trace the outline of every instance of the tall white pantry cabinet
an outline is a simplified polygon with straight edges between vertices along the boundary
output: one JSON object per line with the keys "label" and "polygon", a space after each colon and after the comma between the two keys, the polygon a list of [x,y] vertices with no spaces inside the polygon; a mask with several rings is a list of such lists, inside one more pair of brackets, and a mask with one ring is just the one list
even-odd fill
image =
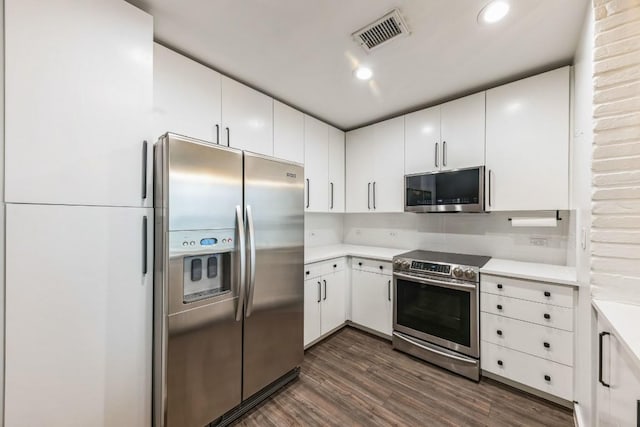
{"label": "tall white pantry cabinet", "polygon": [[6,291],[5,394],[4,423],[8,426],[150,426],[151,403],[152,283],[151,247],[153,216],[151,183],[153,60],[153,17],[120,0],[5,0],[5,107]]}

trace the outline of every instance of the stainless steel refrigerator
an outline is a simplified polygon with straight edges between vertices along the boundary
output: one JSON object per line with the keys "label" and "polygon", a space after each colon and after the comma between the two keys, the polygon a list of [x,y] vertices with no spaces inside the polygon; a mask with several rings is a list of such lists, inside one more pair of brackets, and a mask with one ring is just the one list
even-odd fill
{"label": "stainless steel refrigerator", "polygon": [[154,420],[155,426],[180,427],[203,426],[211,422],[226,424],[256,404],[278,388],[297,376],[303,357],[303,279],[304,173],[303,166],[168,133],[155,145],[155,243],[154,330]]}

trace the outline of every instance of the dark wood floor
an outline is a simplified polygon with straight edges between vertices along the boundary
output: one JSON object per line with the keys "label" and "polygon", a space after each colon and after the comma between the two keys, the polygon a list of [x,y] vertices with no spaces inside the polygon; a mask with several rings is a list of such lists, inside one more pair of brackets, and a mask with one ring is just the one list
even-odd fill
{"label": "dark wood floor", "polygon": [[487,379],[476,383],[392,350],[390,343],[352,328],[345,328],[307,351],[299,379],[241,418],[235,426],[418,426],[573,426],[573,417],[570,411]]}

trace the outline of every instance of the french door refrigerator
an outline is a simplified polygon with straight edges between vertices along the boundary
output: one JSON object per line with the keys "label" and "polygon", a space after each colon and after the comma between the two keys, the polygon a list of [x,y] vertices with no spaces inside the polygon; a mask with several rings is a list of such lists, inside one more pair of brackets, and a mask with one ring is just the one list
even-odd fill
{"label": "french door refrigerator", "polygon": [[296,376],[303,358],[303,281],[304,171],[300,165],[168,133],[161,137],[155,147],[155,259],[154,312],[154,425],[161,427],[200,427],[210,423],[227,424]]}

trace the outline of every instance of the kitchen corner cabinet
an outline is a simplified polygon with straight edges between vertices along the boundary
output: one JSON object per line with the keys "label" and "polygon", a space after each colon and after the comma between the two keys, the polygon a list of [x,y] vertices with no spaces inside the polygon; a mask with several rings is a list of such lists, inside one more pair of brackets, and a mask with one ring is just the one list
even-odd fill
{"label": "kitchen corner cabinet", "polygon": [[273,139],[273,99],[249,87],[222,75],[221,80],[221,105],[222,113],[221,144],[236,148],[270,156],[274,154]]}
{"label": "kitchen corner cabinet", "polygon": [[346,138],[346,212],[402,212],[404,208],[404,116],[388,120],[347,133]]}
{"label": "kitchen corner cabinet", "polygon": [[598,335],[595,339],[598,346],[599,363],[597,367],[598,371],[598,377],[596,397],[597,425],[601,426],[634,427],[640,423],[640,415],[638,407],[640,400],[640,370],[616,334],[608,321],[598,313],[597,318],[597,325]]}
{"label": "kitchen corner cabinet", "polygon": [[354,323],[390,337],[392,333],[393,293],[393,281],[390,263],[381,261],[358,258],[352,258],[352,265],[351,288],[352,294],[351,319]]}
{"label": "kitchen corner cabinet", "polygon": [[221,75],[217,72],[161,45],[154,43],[153,70],[153,142],[157,140],[159,136],[167,132],[171,132],[219,144],[221,136]]}
{"label": "kitchen corner cabinet", "polygon": [[151,194],[151,166],[151,148],[146,151],[147,156],[143,159],[143,141],[152,142],[151,124],[153,81],[153,22],[151,16],[124,1],[101,1],[97,2],[69,1],[5,0],[5,200],[9,202],[143,207],[152,205],[150,198],[142,198],[143,174],[146,168],[146,191]]}
{"label": "kitchen corner cabinet", "polygon": [[345,208],[345,132],[330,126],[329,129],[329,164],[328,168],[329,176],[329,212],[344,212]]}
{"label": "kitchen corner cabinet", "polygon": [[486,91],[486,182],[487,196],[486,209],[492,211],[531,210],[561,210],[569,208],[569,161],[570,67],[567,66]]}
{"label": "kitchen corner cabinet", "polygon": [[[5,425],[92,426],[151,426],[152,294],[152,251],[153,209],[12,204],[6,206],[6,328]],[[145,264],[144,215],[146,215],[146,275],[143,270]]]}
{"label": "kitchen corner cabinet", "polygon": [[346,261],[344,257],[332,260],[311,264],[305,266],[304,297],[304,343],[305,347],[344,324],[346,320],[346,291],[347,287],[346,268]]}
{"label": "kitchen corner cabinet", "polygon": [[304,140],[305,172],[305,211],[310,212],[327,212],[329,200],[329,126],[326,124],[310,116],[304,115]]}
{"label": "kitchen corner cabinet", "polygon": [[273,141],[273,156],[282,159],[299,163],[304,163],[304,114],[287,105],[275,100],[273,102],[273,130],[274,134]]}

